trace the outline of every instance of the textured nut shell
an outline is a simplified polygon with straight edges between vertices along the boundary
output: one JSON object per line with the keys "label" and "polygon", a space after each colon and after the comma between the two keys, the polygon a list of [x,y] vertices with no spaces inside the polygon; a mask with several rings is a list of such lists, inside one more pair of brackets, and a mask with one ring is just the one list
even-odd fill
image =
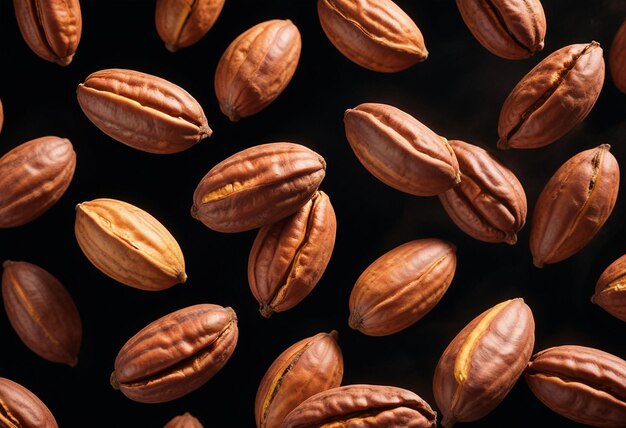
{"label": "textured nut shell", "polygon": [[384,254],[367,267],[359,277],[353,287],[349,299],[350,316],[349,321],[350,327],[370,336],[381,336],[393,334],[410,326],[426,315],[442,298],[452,281],[456,268],[456,249],[453,244],[439,239],[430,238],[410,241],[399,246]]}
{"label": "textured nut shell", "polygon": [[615,317],[626,322],[626,254],[613,261],[604,271],[598,279],[595,286],[595,291],[591,298],[592,303],[596,304]]}
{"label": "textured nut shell", "polygon": [[365,103],[345,112],[344,117],[345,133],[350,146],[361,163],[367,170],[382,182],[400,191],[418,196],[432,196],[443,192],[458,184],[460,177],[459,167],[455,154],[447,141],[410,115],[393,106],[379,103]]}
{"label": "textured nut shell", "polygon": [[23,38],[32,51],[41,58],[65,66],[71,63],[80,41],[82,30],[82,18],[79,0],[13,0],[14,9],[18,26]]}
{"label": "textured nut shell", "polygon": [[499,139],[497,145],[500,149],[513,148],[526,149],[542,147],[554,142],[563,136],[584,120],[595,104],[604,83],[605,67],[602,47],[594,41],[586,44],[572,44],[559,49],[545,58],[523,77],[507,97],[501,109],[498,124]]}
{"label": "textured nut shell", "polygon": [[281,312],[292,308],[308,296],[321,278],[330,260],[334,248],[337,226],[335,213],[329,198],[324,192],[318,191],[312,199],[307,202],[295,213],[275,223],[262,227],[257,234],[250,252],[248,262],[248,282],[253,295],[260,305],[260,313],[267,318],[274,312]]}
{"label": "textured nut shell", "polygon": [[528,58],[544,48],[544,40],[546,32],[546,17],[540,0],[494,0],[487,2],[483,0],[456,0],[457,6],[464,21],[471,32],[481,45],[493,54],[506,59],[521,59]]}
{"label": "textured nut shell", "polygon": [[182,415],[176,416],[163,427],[166,428],[203,428],[203,426],[198,419],[191,415],[191,414],[187,412]]}
{"label": "textured nut shell", "polygon": [[317,5],[318,16],[323,30],[330,41],[346,58],[363,67],[376,72],[397,72],[408,68],[415,64],[426,60],[428,54],[422,33],[413,20],[396,4],[390,0],[318,0]]}
{"label": "textured nut shell", "polygon": [[505,397],[522,374],[532,354],[534,343],[534,319],[530,309],[521,298],[515,298],[501,303],[485,311],[469,323],[451,342],[442,355],[436,367],[433,382],[433,395],[443,416],[442,426],[450,428],[455,422],[469,422],[478,420],[490,413]]}
{"label": "textured nut shell", "polygon": [[157,403],[170,401],[183,396],[199,388],[220,371],[232,355],[236,346],[238,337],[237,317],[233,309],[213,304],[198,304],[175,311],[152,322],[128,340],[120,350],[115,360],[115,369],[111,376],[111,385],[132,400],[145,403]]}
{"label": "textured nut shell", "polygon": [[73,366],[77,365],[82,336],[82,325],[79,312],[71,295],[58,279],[50,273],[39,266],[26,262],[5,261],[3,265],[2,284],[2,297],[7,316],[13,328],[26,346],[41,357],[49,361],[63,363]]}
{"label": "textured nut shell", "polygon": [[10,427],[58,428],[58,424],[49,409],[33,392],[21,385],[11,380],[0,377],[0,409],[0,425]]}
{"label": "textured nut shell", "polygon": [[289,412],[306,399],[315,394],[340,385],[344,370],[342,353],[337,341],[337,331],[329,333],[320,333],[299,341],[288,348],[277,357],[265,373],[259,385],[255,401],[255,409],[256,427],[261,428],[275,428],[280,427],[282,422]]}
{"label": "textured nut shell", "polygon": [[298,28],[289,20],[276,20],[264,21],[252,27],[237,37],[227,48],[218,62],[214,80],[215,93],[222,111],[232,122],[253,115],[264,109],[280,95],[291,80],[297,67],[301,51],[301,37]]}
{"label": "textured nut shell", "polygon": [[580,152],[565,162],[550,179],[538,197],[534,209],[530,233],[530,248],[535,266],[540,267],[546,264],[556,263],[572,256],[586,246],[602,227],[610,215],[616,202],[619,188],[620,172],[616,158],[609,152],[610,145],[605,144]]}
{"label": "textured nut shell", "polygon": [[224,0],[157,0],[155,10],[155,26],[158,34],[165,44],[167,50],[174,52],[181,48],[188,47],[198,42],[212,27],[215,23],[221,12],[224,4]]}
{"label": "textured nut shell", "polygon": [[406,428],[429,428],[436,427],[437,414],[426,401],[411,391],[394,386],[359,384],[350,384],[329,389],[314,395],[297,406],[283,421],[282,428],[313,428],[323,426]]}
{"label": "textured nut shell", "polygon": [[517,234],[525,224],[527,212],[527,201],[524,188],[513,172],[492,154],[478,146],[457,140],[450,140],[449,144],[453,149],[459,164],[461,175],[461,180],[459,184],[446,192],[438,195],[443,207],[454,223],[467,234],[479,240],[492,243],[502,243],[515,244],[517,240]]}
{"label": "textured nut shell", "polygon": [[75,235],[80,248],[92,264],[106,275],[126,285],[143,290],[161,290],[186,281],[185,263],[181,248],[166,227],[147,212],[126,202],[114,199],[101,198],[76,205]]}
{"label": "textured nut shell", "polygon": [[202,107],[197,100],[181,87],[160,77],[133,70],[123,69],[105,69],[90,74],[77,88],[77,98],[82,111],[92,123],[108,136],[126,145],[145,152],[160,154],[170,154],[186,150],[212,134]]}
{"label": "textured nut shell", "polygon": [[326,164],[324,158],[310,149],[300,144],[285,142],[277,142],[253,146],[236,153],[214,166],[199,182],[194,192],[191,215],[211,229],[222,232],[242,232],[274,223],[294,213],[315,194],[325,175]]}
{"label": "textured nut shell", "polygon": [[609,68],[612,79],[616,87],[622,92],[626,94],[626,19],[617,30],[612,41],[609,53]]}
{"label": "textured nut shell", "polygon": [[546,349],[533,356],[524,374],[525,381],[535,396],[550,409],[564,417],[583,424],[598,427],[624,427],[626,419],[626,361],[602,350],[576,345],[563,345]]}
{"label": "textured nut shell", "polygon": [[76,164],[76,154],[71,143],[68,139],[52,136],[45,136],[28,141],[12,149],[0,158],[0,228],[16,227],[30,222],[41,216],[61,198],[69,186],[73,178]]}

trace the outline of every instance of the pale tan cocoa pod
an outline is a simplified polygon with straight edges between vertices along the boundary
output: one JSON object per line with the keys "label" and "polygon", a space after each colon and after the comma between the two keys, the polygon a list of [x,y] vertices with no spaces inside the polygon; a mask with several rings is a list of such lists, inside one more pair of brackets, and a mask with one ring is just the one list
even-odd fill
{"label": "pale tan cocoa pod", "polygon": [[605,74],[605,63],[603,57],[603,51],[599,43],[594,41],[584,44],[572,44],[561,48],[547,56],[521,79],[507,97],[500,111],[498,122],[498,148],[503,149],[511,148],[528,149],[543,147],[556,141],[585,119],[595,104],[603,86]]}
{"label": "pale tan cocoa pod", "polygon": [[451,342],[442,355],[436,367],[433,382],[433,394],[439,409],[443,415],[442,426],[449,428],[458,422],[470,422],[479,420],[496,408],[508,394],[524,371],[533,351],[535,334],[535,325],[531,310],[520,297],[502,302],[485,311],[469,323]]}
{"label": "pale tan cocoa pod", "polygon": [[609,70],[613,81],[616,87],[622,92],[626,94],[626,21],[625,19],[616,32],[613,38],[609,52],[609,56],[608,60],[609,64]]}
{"label": "pale tan cocoa pod", "polygon": [[543,49],[546,30],[546,19],[543,7],[540,0],[495,0],[487,2],[480,0],[456,0],[457,7],[464,21],[472,34],[482,46],[495,55],[507,59],[517,60],[530,57]]}
{"label": "pale tan cocoa pod", "polygon": [[28,262],[7,260],[3,263],[2,284],[2,296],[5,310],[10,323],[22,341],[28,348],[41,357],[49,361],[68,364],[73,367],[77,364],[82,338],[82,325],[80,315],[72,296],[57,278],[41,267]]}
{"label": "pale tan cocoa pod", "polygon": [[54,136],[46,136],[33,139],[21,144],[9,151],[0,158],[0,228],[9,228],[23,225],[37,219],[52,207],[63,195],[69,186],[73,178],[76,165],[76,154],[72,144],[68,139]]}
{"label": "pale tan cocoa pod", "polygon": [[428,54],[421,31],[411,17],[392,0],[318,0],[317,5],[318,16],[322,29],[330,41],[345,57],[360,66],[373,71],[389,73],[401,71],[427,59]]}
{"label": "pale tan cocoa pod", "polygon": [[584,346],[572,345],[562,345],[546,349],[533,355],[524,373],[525,380],[532,393],[545,405],[557,414],[576,422],[590,426],[609,428],[622,428],[626,426],[626,361],[602,350]]}
{"label": "pale tan cocoa pod", "polygon": [[310,294],[321,278],[330,260],[334,247],[337,227],[335,213],[328,195],[322,191],[317,191],[314,196],[295,213],[277,222],[264,226],[258,231],[248,258],[248,282],[253,295],[259,303],[261,314],[268,319],[274,312],[282,312],[294,307]]}
{"label": "pale tan cocoa pod", "polygon": [[197,100],[181,87],[167,80],[150,74],[128,69],[103,69],[90,74],[77,88],[77,99],[82,110],[89,120],[104,133],[115,140],[138,150],[158,154],[168,154],[180,152],[188,149],[212,134],[202,107]]}
{"label": "pale tan cocoa pod", "polygon": [[184,254],[176,240],[163,224],[146,211],[124,201],[106,198],[99,198],[77,204],[76,208],[75,231],[76,240],[88,260],[103,273],[121,283],[136,288],[149,291],[162,290],[186,281]]}
{"label": "pale tan cocoa pod", "polygon": [[595,286],[595,291],[591,298],[591,302],[597,305],[615,317],[626,322],[626,253],[620,257],[612,262],[602,273],[598,279]]}
{"label": "pale tan cocoa pod", "polygon": [[224,4],[224,0],[157,0],[155,8],[155,26],[159,36],[164,43],[167,50],[174,52],[182,48],[188,47],[196,43],[205,36],[208,31],[212,28],[220,14]]}
{"label": "pale tan cocoa pod", "polygon": [[193,416],[188,412],[187,412],[182,415],[176,416],[165,425],[164,428],[203,428],[203,426],[197,418]]}
{"label": "pale tan cocoa pod", "polygon": [[458,140],[447,141],[454,151],[459,164],[462,179],[458,185],[438,196],[443,207],[454,223],[463,231],[474,238],[485,242],[515,244],[517,240],[517,234],[525,224],[527,212],[527,200],[522,184],[511,170],[492,154],[478,146]]}
{"label": "pale tan cocoa pod", "polygon": [[329,389],[318,393],[308,398],[287,415],[281,426],[283,428],[352,427],[419,428],[433,428],[437,426],[437,414],[426,401],[412,391],[394,386],[363,384],[350,384]]}
{"label": "pale tan cocoa pod", "polygon": [[9,379],[0,377],[0,426],[10,428],[58,428],[57,422],[50,410],[41,400],[38,396],[24,386]]}
{"label": "pale tan cocoa pod", "polygon": [[610,145],[603,144],[591,149],[582,151],[567,160],[552,176],[538,197],[535,204],[530,231],[530,248],[535,266],[540,268],[547,264],[557,263],[570,257],[582,250],[595,236],[606,222],[614,207],[617,199],[620,179],[620,171],[617,159],[610,152]]}
{"label": "pale tan cocoa pod", "polygon": [[227,48],[219,60],[214,77],[214,87],[221,111],[232,121],[251,116],[263,110],[281,94],[290,82],[297,68],[301,51],[301,37],[297,26],[289,20],[274,19],[257,24],[239,35]]}
{"label": "pale tan cocoa pod", "polygon": [[195,391],[206,383],[224,367],[234,352],[238,337],[237,317],[232,308],[211,304],[197,304],[172,312],[150,323],[127,341],[120,350],[117,355],[110,381],[113,388],[118,389],[128,398],[134,401],[145,403],[160,403],[174,400]]}
{"label": "pale tan cocoa pod", "polygon": [[365,103],[346,111],[344,115],[345,133],[350,146],[361,163],[369,172],[381,181],[394,189],[417,196],[433,196],[446,191],[459,183],[460,179],[459,165],[454,152],[446,140],[409,114],[391,105],[376,103]]}
{"label": "pale tan cocoa pod", "polygon": [[294,213],[314,196],[325,175],[326,165],[324,158],[312,150],[303,145],[287,142],[276,142],[253,146],[236,153],[212,167],[199,182],[194,192],[191,216],[213,230],[230,233],[247,231],[274,223]]}
{"label": "pale tan cocoa pod", "polygon": [[337,341],[337,333],[334,329],[331,333],[320,333],[297,342],[282,352],[274,361],[263,376],[258,388],[255,401],[255,418],[257,428],[278,428],[289,412],[306,399],[315,394],[340,385],[343,377],[344,366],[342,353]]}
{"label": "pale tan cocoa pod", "polygon": [[77,50],[82,35],[82,18],[79,0],[13,0],[16,18],[21,35],[29,47],[37,56],[48,61],[56,63],[62,66],[66,66],[70,64]]}
{"label": "pale tan cocoa pod", "polygon": [[391,335],[412,325],[429,313],[441,299],[451,284],[456,270],[456,247],[451,243],[435,238],[425,238],[410,241],[398,246],[379,257],[363,271],[353,286],[349,299],[349,308],[350,312],[349,323],[350,327],[370,336],[380,336]]}

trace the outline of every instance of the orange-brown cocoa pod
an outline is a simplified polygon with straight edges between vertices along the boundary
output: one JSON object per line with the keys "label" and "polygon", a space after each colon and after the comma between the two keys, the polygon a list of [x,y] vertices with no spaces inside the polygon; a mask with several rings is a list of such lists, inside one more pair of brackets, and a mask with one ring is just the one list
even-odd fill
{"label": "orange-brown cocoa pod", "polygon": [[626,253],[612,262],[602,273],[598,279],[595,286],[595,291],[591,298],[591,302],[599,306],[613,316],[623,321],[626,321]]}
{"label": "orange-brown cocoa pod", "polygon": [[197,418],[193,416],[188,412],[183,414],[175,417],[166,424],[163,428],[203,428],[203,426]]}
{"label": "orange-brown cocoa pod", "polygon": [[57,422],[54,416],[46,405],[41,399],[30,390],[20,384],[9,379],[0,377],[0,426],[10,428],[58,428]]}
{"label": "orange-brown cocoa pod", "polygon": [[609,70],[614,84],[620,91],[626,94],[626,21],[625,19],[616,32],[613,38],[609,51],[609,56],[608,60],[609,64]]}

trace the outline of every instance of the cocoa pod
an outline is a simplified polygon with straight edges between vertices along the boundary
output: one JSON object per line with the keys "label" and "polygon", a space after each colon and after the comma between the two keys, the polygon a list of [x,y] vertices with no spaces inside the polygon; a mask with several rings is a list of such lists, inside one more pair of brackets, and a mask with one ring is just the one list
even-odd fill
{"label": "cocoa pod", "polygon": [[599,43],[593,41],[585,44],[573,44],[560,48],[545,58],[521,79],[506,98],[499,114],[497,147],[501,149],[513,148],[528,149],[543,147],[556,141],[585,119],[595,104],[603,86],[605,71],[603,51]]}
{"label": "cocoa pod", "polygon": [[232,308],[211,304],[197,304],[170,313],[150,323],[127,341],[120,350],[117,355],[110,381],[113,388],[118,389],[128,398],[134,401],[145,403],[158,403],[170,401],[186,395],[202,386],[223,368],[232,355],[236,346],[238,337],[237,317]]}
{"label": "cocoa pod", "polygon": [[594,427],[623,428],[626,424],[626,361],[602,350],[584,346],[572,345],[562,345],[546,349],[533,355],[524,373],[525,380],[532,393],[545,405],[557,414],[574,421]]}
{"label": "cocoa pod", "polygon": [[92,264],[103,273],[121,283],[142,290],[162,290],[186,281],[185,263],[181,248],[175,239],[163,224],[146,211],[124,201],[105,198],[99,198],[76,205],[75,237],[83,253]]}
{"label": "cocoa pod", "polygon": [[0,131],[2,130],[4,119],[4,115],[3,106],[1,100],[0,101]]}
{"label": "cocoa pod", "polygon": [[76,155],[71,142],[67,139],[54,136],[44,136],[22,143],[5,154],[0,159],[0,228],[7,228],[20,226],[35,220],[51,208],[63,195],[69,186],[73,178],[76,165]]}
{"label": "cocoa pod", "polygon": [[191,216],[213,230],[230,233],[247,231],[274,223],[294,213],[313,197],[325,175],[326,165],[324,158],[312,150],[300,144],[285,142],[275,142],[250,147],[234,154],[211,168],[198,184],[194,192]]}
{"label": "cocoa pod", "polygon": [[118,68],[99,70],[89,75],[77,88],[77,99],[82,110],[89,120],[104,133],[115,140],[135,149],[156,154],[168,154],[180,152],[188,149],[212,134],[202,107],[197,100],[181,87],[165,79],[138,71]]}
{"label": "cocoa pod", "polygon": [[520,297],[502,302],[485,311],[466,325],[447,347],[438,362],[433,379],[433,394],[439,409],[443,415],[442,426],[449,428],[458,422],[471,422],[481,419],[497,407],[513,387],[523,372],[531,356],[534,345],[534,319],[530,309]]}
{"label": "cocoa pod", "polygon": [[626,21],[625,19],[616,32],[611,43],[608,60],[609,64],[609,70],[614,84],[620,91],[626,94]]}
{"label": "cocoa pod", "polygon": [[442,298],[452,281],[456,268],[456,247],[450,243],[436,238],[425,238],[407,242],[383,254],[365,269],[354,284],[349,299],[350,316],[349,321],[350,327],[370,336],[383,336],[393,334],[410,326],[425,316]]}
{"label": "cocoa pod", "polygon": [[286,349],[275,359],[262,378],[257,391],[255,402],[255,418],[257,428],[278,428],[289,412],[306,399],[317,393],[340,385],[344,370],[342,353],[337,341],[337,333],[334,329],[331,333],[320,333],[297,342]]}
{"label": "cocoa pod", "polygon": [[534,209],[530,233],[530,248],[535,266],[540,268],[547,264],[557,263],[574,255],[586,246],[600,230],[610,215],[616,202],[619,188],[620,172],[617,160],[610,152],[610,145],[603,144],[591,149],[582,151],[570,158],[557,170],[544,187],[537,199]]}
{"label": "cocoa pod", "polygon": [[176,416],[165,425],[164,428],[203,428],[203,426],[198,419],[193,416],[188,412],[187,412],[182,415]]}
{"label": "cocoa pod", "polygon": [[602,273],[598,279],[595,286],[595,291],[591,298],[591,302],[597,305],[613,316],[623,321],[626,321],[626,253],[612,262]]}
{"label": "cocoa pod", "polygon": [[318,16],[322,29],[335,48],[350,60],[360,66],[373,71],[389,73],[401,71],[427,59],[428,54],[421,31],[411,17],[392,0],[318,0],[317,5]]}
{"label": "cocoa pod", "polygon": [[10,428],[59,428],[55,418],[48,407],[31,391],[22,385],[15,382],[9,379],[0,377],[0,426]]}
{"label": "cocoa pod", "polygon": [[455,154],[448,142],[412,116],[393,106],[379,103],[365,103],[346,111],[344,115],[345,132],[348,142],[361,164],[373,175],[381,181],[394,189],[417,196],[431,196],[444,192],[459,183],[460,177],[459,167]]}

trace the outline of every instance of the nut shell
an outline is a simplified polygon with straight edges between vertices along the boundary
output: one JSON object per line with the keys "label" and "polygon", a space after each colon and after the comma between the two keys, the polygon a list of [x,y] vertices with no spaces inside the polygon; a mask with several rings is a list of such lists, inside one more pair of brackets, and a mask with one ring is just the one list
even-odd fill
{"label": "nut shell", "polygon": [[203,426],[198,419],[193,416],[188,412],[187,412],[182,415],[176,416],[165,425],[164,428],[203,428]]}
{"label": "nut shell", "polygon": [[53,415],[47,406],[42,402],[40,398],[27,388],[9,379],[0,377],[0,401],[2,409],[0,412],[0,425],[11,428],[15,427],[52,428],[58,428],[58,425]]}
{"label": "nut shell", "polygon": [[595,286],[595,291],[591,298],[592,303],[597,305],[615,317],[626,322],[626,253],[612,262],[602,273],[598,279]]}
{"label": "nut shell", "polygon": [[616,32],[613,38],[609,52],[609,56],[608,60],[609,64],[609,70],[614,84],[620,91],[626,94],[626,18]]}

